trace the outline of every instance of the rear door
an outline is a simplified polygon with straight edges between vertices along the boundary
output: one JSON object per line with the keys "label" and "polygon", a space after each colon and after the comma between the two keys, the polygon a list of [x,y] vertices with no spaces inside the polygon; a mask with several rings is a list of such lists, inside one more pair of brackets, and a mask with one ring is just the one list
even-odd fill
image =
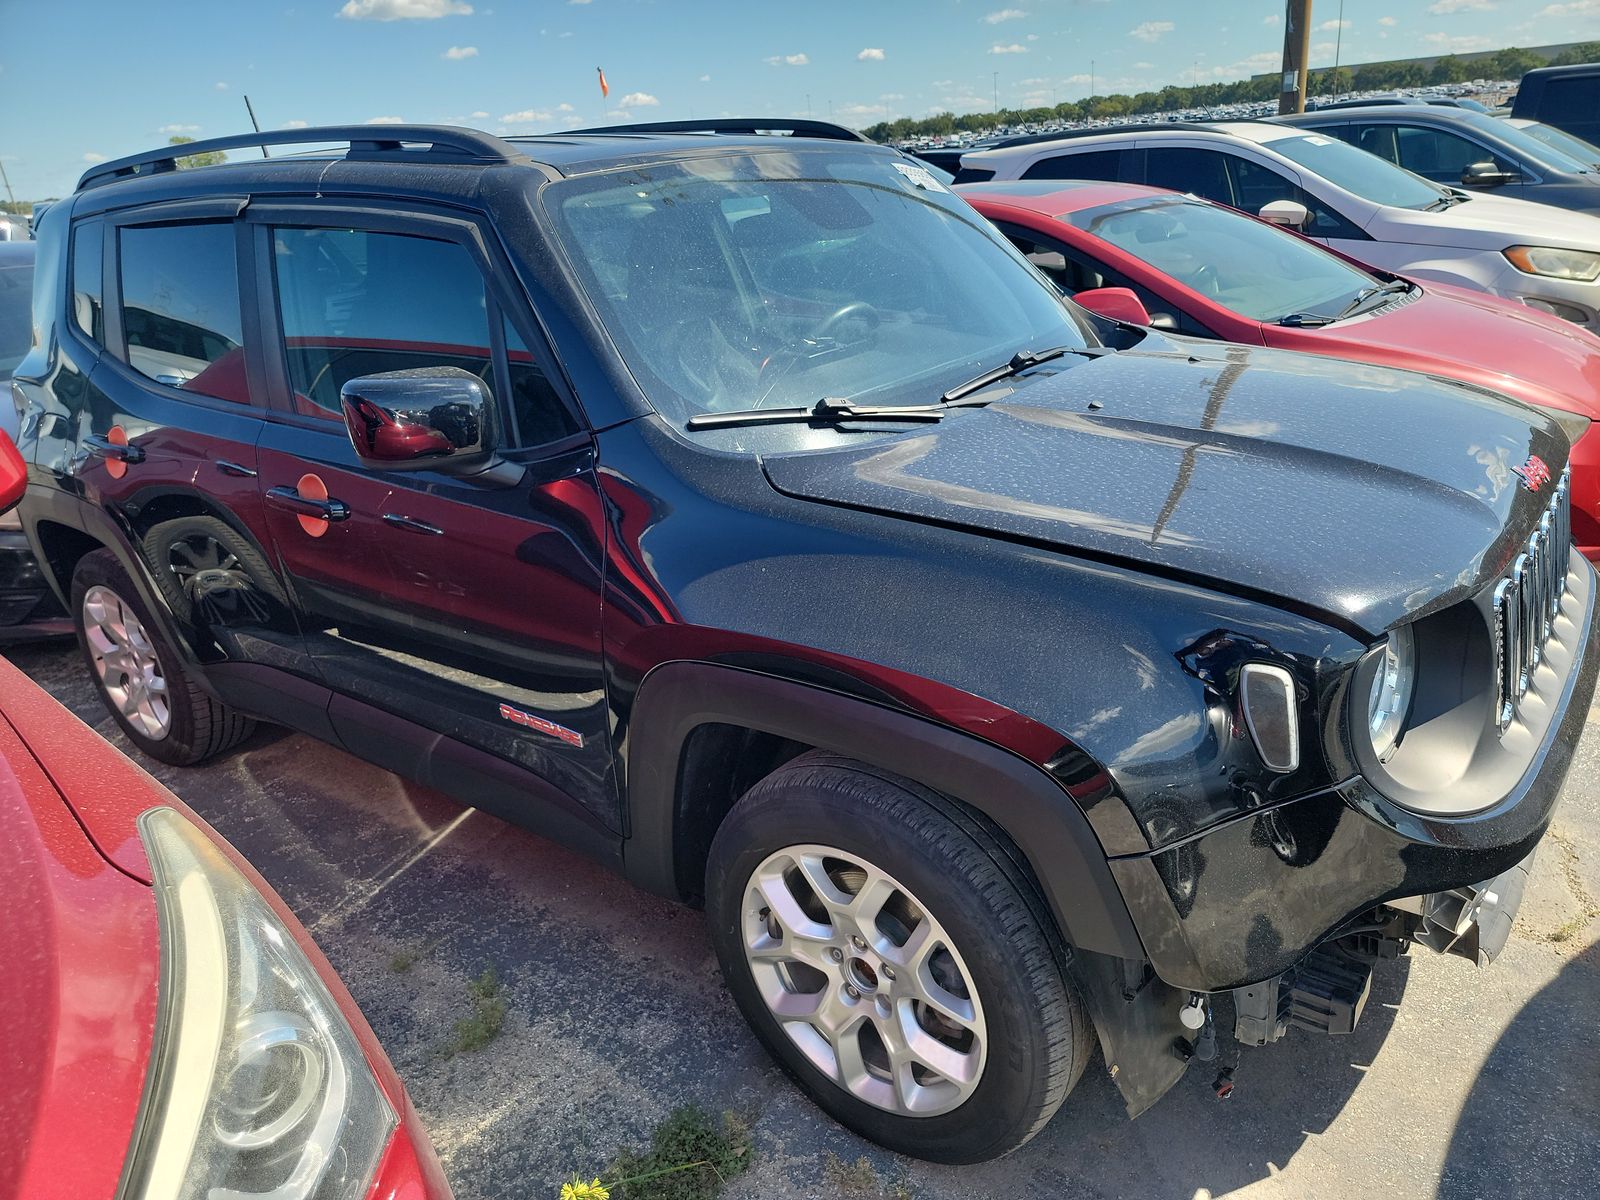
{"label": "rear door", "polygon": [[[599,635],[603,535],[591,439],[488,230],[473,219],[425,210],[380,211],[260,205],[250,215],[268,343],[273,412],[260,450],[270,529],[314,661],[336,695],[329,713],[342,739],[360,753],[485,805],[486,797],[462,781],[534,775],[608,823],[615,823]],[[499,403],[501,466],[476,477],[366,469],[356,458],[340,414],[340,389],[362,375],[446,365],[478,373]],[[508,804],[534,804],[511,783]],[[306,502],[317,496],[329,507],[321,513]]]}
{"label": "rear door", "polygon": [[156,580],[178,626],[202,660],[302,665],[304,649],[271,568],[257,475],[256,445],[263,425],[262,389],[240,292],[249,267],[240,258],[238,214],[242,199],[206,199],[157,205],[74,222],[69,266],[73,283],[71,336],[104,345],[78,407],[76,470],[87,497],[100,508],[120,514]]}

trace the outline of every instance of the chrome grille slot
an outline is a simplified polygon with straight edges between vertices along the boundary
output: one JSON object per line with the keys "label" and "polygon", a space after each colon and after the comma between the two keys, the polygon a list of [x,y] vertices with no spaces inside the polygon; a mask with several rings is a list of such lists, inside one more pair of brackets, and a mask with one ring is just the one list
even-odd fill
{"label": "chrome grille slot", "polygon": [[1569,496],[1570,465],[1563,473],[1540,522],[1492,595],[1496,667],[1499,700],[1498,723],[1501,732],[1510,726],[1538,668],[1568,585],[1571,539]]}

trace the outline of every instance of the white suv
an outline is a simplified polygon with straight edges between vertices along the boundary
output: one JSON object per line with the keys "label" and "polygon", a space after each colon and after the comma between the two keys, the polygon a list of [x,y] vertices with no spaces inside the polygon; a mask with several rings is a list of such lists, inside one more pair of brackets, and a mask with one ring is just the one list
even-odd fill
{"label": "white suv", "polygon": [[1479,195],[1434,184],[1372,154],[1315,131],[1264,122],[1148,125],[1085,131],[1063,137],[1022,139],[963,156],[958,181],[1096,179],[1146,184],[1191,193],[1256,214],[1277,201],[1267,218],[1290,224],[1303,218],[1302,233],[1377,268],[1504,296],[1558,315],[1600,335],[1600,218],[1518,199]]}

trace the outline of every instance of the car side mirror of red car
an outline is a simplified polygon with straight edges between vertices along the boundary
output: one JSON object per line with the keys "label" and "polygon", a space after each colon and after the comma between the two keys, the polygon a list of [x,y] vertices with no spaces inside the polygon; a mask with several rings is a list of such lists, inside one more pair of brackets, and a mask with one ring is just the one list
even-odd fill
{"label": "car side mirror of red car", "polygon": [[26,465],[19,451],[4,430],[0,430],[0,515],[19,504],[26,489]]}
{"label": "car side mirror of red car", "polygon": [[1113,320],[1139,326],[1148,326],[1151,322],[1150,315],[1136,294],[1131,289],[1122,287],[1104,287],[1077,292],[1072,298],[1075,303],[1090,311]]}
{"label": "car side mirror of red car", "polygon": [[352,379],[341,390],[342,408],[349,437],[362,465],[383,470],[437,470],[459,475],[482,471],[493,463],[493,403],[486,384],[471,372],[455,367],[433,367],[376,374]]}

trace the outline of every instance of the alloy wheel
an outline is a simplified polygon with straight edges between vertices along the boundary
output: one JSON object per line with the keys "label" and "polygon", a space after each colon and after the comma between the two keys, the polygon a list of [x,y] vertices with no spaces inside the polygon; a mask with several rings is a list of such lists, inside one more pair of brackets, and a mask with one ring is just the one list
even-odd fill
{"label": "alloy wheel", "polygon": [[133,608],[105,585],[94,585],[83,595],[82,616],[91,662],[104,692],[114,707],[139,733],[154,741],[166,737],[171,728],[172,714],[168,685],[154,643]]}
{"label": "alloy wheel", "polygon": [[817,1069],[860,1100],[899,1115],[926,1117],[951,1111],[971,1097],[982,1076],[988,1042],[983,1012],[972,975],[950,935],[907,888],[859,855],[820,845],[797,845],[770,854],[750,876],[741,913],[741,942],[758,991],[785,1033]]}

